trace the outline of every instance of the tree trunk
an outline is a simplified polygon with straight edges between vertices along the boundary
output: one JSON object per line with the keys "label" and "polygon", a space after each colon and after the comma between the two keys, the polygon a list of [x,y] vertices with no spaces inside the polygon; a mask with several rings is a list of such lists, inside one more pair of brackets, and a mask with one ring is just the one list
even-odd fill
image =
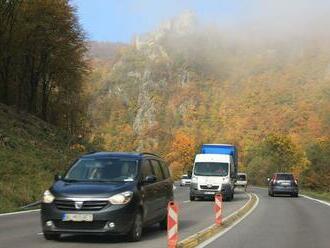
{"label": "tree trunk", "polygon": [[42,90],[42,119],[46,121],[48,120],[48,112],[49,98],[51,94],[52,88],[51,82],[48,80],[44,80]]}

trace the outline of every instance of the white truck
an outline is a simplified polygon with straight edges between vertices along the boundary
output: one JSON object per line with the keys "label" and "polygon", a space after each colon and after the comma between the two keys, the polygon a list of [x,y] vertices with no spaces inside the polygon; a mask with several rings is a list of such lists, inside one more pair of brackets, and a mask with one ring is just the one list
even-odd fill
{"label": "white truck", "polygon": [[213,196],[218,193],[222,193],[224,200],[231,201],[234,196],[234,188],[237,175],[238,166],[237,163],[237,151],[236,146],[224,144],[203,144],[201,150],[201,154],[197,154],[195,158],[192,174],[192,179],[190,187],[190,200],[193,201],[198,197],[203,198]]}

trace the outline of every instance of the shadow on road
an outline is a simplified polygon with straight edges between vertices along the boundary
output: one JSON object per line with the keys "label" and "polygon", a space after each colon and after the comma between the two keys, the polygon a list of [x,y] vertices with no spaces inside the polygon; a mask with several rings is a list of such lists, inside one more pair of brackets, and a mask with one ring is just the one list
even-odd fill
{"label": "shadow on road", "polygon": [[[111,235],[107,236],[99,235],[62,235],[60,242],[79,243],[124,243],[128,242],[126,236],[122,235]],[[143,233],[142,240],[150,240],[157,239],[162,236],[166,237],[166,231],[160,230],[159,225],[155,224],[155,225],[148,227],[147,227],[143,229]],[[184,228],[184,223],[180,228]]]}

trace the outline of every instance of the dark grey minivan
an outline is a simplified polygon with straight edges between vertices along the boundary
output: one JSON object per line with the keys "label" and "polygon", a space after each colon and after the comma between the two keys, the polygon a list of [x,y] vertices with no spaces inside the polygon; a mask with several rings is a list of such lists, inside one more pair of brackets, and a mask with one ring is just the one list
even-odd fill
{"label": "dark grey minivan", "polygon": [[58,176],[50,189],[44,192],[41,209],[41,220],[44,237],[49,240],[59,239],[61,234],[126,234],[130,241],[137,241],[141,238],[143,226],[159,223],[161,228],[166,229],[167,219],[167,203],[173,199],[173,185],[168,168],[163,159],[154,154],[146,153],[127,153],[95,152],[79,157],[63,176]]}

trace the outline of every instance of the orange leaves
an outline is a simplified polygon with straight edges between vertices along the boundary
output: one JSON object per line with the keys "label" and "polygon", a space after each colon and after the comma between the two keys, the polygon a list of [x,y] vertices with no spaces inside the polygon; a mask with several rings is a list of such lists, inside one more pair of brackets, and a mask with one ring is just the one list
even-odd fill
{"label": "orange leaves", "polygon": [[182,131],[177,131],[174,136],[173,140],[171,144],[170,151],[167,157],[171,164],[172,173],[175,175],[180,175],[175,173],[184,173],[187,169],[191,167],[193,162],[195,151],[195,140],[193,137],[186,133]]}

